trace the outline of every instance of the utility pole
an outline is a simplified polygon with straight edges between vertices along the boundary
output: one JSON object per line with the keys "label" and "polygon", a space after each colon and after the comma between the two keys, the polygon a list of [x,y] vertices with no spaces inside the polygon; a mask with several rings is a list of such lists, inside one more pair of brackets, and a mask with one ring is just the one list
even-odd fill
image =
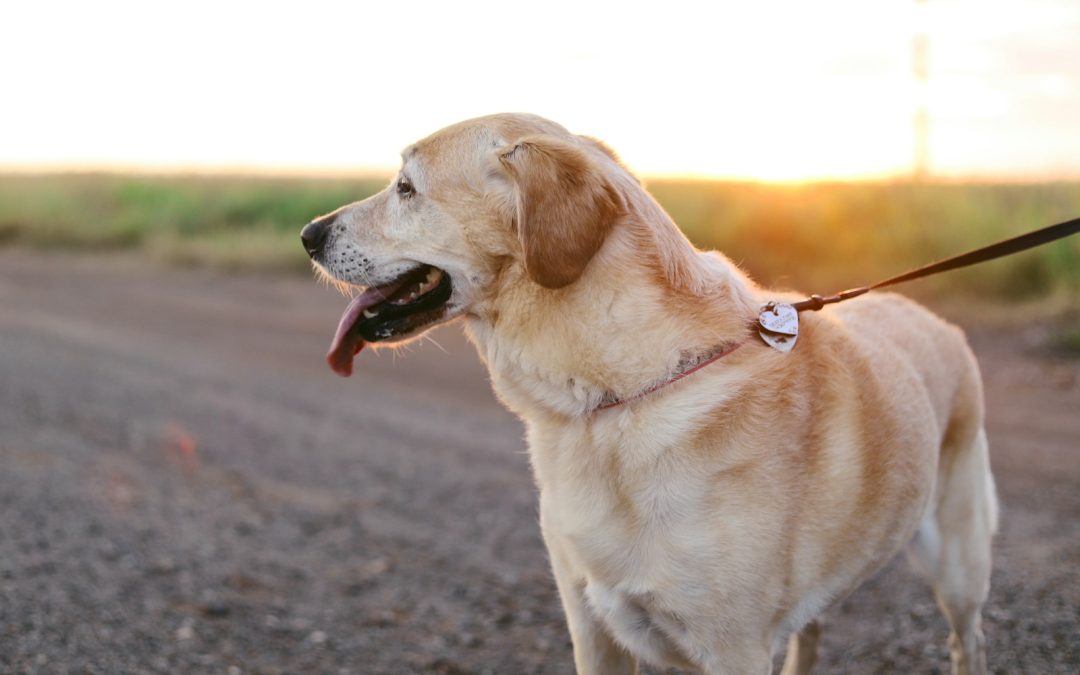
{"label": "utility pole", "polygon": [[926,21],[926,0],[916,0],[916,30],[912,42],[912,63],[916,93],[916,103],[913,118],[913,138],[914,142],[913,177],[917,180],[926,180],[930,173],[930,122],[928,106],[929,56],[929,39],[925,31]]}

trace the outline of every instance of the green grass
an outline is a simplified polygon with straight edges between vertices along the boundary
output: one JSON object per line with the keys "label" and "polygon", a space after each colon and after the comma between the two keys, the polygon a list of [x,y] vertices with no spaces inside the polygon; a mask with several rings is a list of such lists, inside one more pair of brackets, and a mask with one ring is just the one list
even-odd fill
{"label": "green grass", "polygon": [[[973,184],[889,182],[786,185],[653,179],[647,186],[697,246],[721,249],[763,283],[825,293],[866,283],[1036,227],[1080,216],[1080,183]],[[279,271],[309,269],[298,239],[299,228],[313,217],[372,194],[387,184],[383,178],[363,179],[76,174],[0,175],[0,245],[58,249],[128,249],[178,264]],[[954,291],[1020,299],[1054,293],[1080,294],[1080,235],[1019,255],[918,283],[927,292]]]}
{"label": "green grass", "polygon": [[131,176],[96,174],[52,175],[7,175],[0,175],[0,243],[48,249],[136,249],[171,262],[235,269],[308,270],[309,266],[298,239],[299,228],[315,216],[375,193],[387,183],[384,179],[341,179],[211,176]]}
{"label": "green grass", "polygon": [[[1080,183],[1010,184],[829,183],[785,185],[651,181],[648,187],[696,244],[721,249],[763,283],[825,293],[876,281],[1025,231],[1080,216]],[[1080,291],[1080,235],[1038,249],[916,283],[933,290],[959,290],[1001,297],[1027,298],[1038,294]]]}

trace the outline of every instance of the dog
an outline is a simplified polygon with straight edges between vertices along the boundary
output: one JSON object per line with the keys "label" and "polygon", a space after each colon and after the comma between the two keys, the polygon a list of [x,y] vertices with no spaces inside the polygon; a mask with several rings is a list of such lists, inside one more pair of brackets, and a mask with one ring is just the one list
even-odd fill
{"label": "dog", "polygon": [[803,316],[797,344],[789,354],[771,348],[751,330],[764,303],[779,297],[761,290],[721,253],[697,251],[608,146],[535,115],[499,114],[452,125],[406,148],[399,175],[383,192],[307,223],[300,236],[317,269],[331,281],[360,290],[346,308],[327,357],[332,369],[345,376],[366,343],[395,344],[415,338],[434,326],[460,318],[490,373],[496,396],[523,420],[540,501],[540,524],[570,631],[578,673],[635,673],[640,661],[714,674],[769,674],[775,650],[790,636],[783,675],[810,673],[820,633],[819,615],[904,549],[930,583],[951,629],[949,642],[953,673],[977,675],[987,671],[980,613],[988,594],[997,506],[988,453],[979,369],[962,332],[901,295],[875,293]]}

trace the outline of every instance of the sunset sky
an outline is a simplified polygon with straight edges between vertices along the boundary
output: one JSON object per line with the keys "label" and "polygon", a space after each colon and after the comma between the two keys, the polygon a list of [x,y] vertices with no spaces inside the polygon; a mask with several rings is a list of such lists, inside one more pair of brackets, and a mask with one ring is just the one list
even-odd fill
{"label": "sunset sky", "polygon": [[[913,111],[924,95],[931,118],[931,172],[945,177],[1080,177],[1080,3],[1073,0],[926,0],[829,0],[806,2],[507,2],[214,2],[156,3],[101,0],[94,2],[17,2],[0,8],[0,68],[4,104],[0,109],[0,166],[370,171],[393,169],[402,146],[462,118],[500,111],[531,111],[607,141],[639,173],[778,180],[891,176],[912,170]],[[913,35],[923,29],[929,38],[930,85],[924,93],[916,86],[911,67]]]}

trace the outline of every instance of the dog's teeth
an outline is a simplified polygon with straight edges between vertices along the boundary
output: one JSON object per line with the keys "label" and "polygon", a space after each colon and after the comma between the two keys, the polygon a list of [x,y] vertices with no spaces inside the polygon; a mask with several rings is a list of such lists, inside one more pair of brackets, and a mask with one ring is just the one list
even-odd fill
{"label": "dog's teeth", "polygon": [[369,309],[367,309],[363,311],[363,316],[368,319],[373,318],[377,316],[377,312],[375,312]]}
{"label": "dog's teeth", "polygon": [[428,283],[432,283],[438,279],[440,272],[435,268],[431,268],[426,276],[426,280]]}

